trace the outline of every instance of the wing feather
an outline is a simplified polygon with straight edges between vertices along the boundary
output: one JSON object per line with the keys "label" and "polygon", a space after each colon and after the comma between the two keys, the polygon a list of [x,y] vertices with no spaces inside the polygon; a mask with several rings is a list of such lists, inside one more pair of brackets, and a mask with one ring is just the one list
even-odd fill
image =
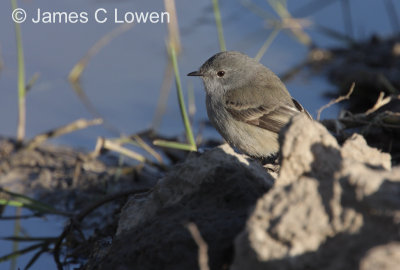
{"label": "wing feather", "polygon": [[308,112],[295,100],[291,102],[283,103],[279,103],[275,105],[271,106],[265,105],[261,105],[252,107],[247,104],[243,104],[230,100],[226,102],[227,110],[233,117],[235,119],[270,131],[276,133],[280,131],[282,127],[286,125],[291,118],[295,115],[299,113],[304,113],[311,119],[312,119]]}

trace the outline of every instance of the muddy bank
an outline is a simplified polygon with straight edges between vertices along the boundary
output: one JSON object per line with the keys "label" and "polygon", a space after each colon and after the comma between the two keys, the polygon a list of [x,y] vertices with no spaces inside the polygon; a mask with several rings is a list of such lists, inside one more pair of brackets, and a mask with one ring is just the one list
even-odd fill
{"label": "muddy bank", "polygon": [[[31,249],[35,252],[48,252],[53,255],[56,248],[58,253],[57,258],[63,257],[62,261],[67,260],[66,265],[85,261],[96,245],[98,241],[115,234],[116,227],[119,213],[129,194],[149,190],[157,181],[161,174],[157,170],[146,167],[134,167],[121,164],[116,156],[104,155],[98,159],[93,158],[90,154],[80,150],[64,147],[45,144],[34,149],[17,148],[15,140],[0,137],[0,200],[15,202],[22,204],[24,209],[29,209],[23,218],[32,218],[43,217],[43,227],[50,226],[46,222],[46,215],[55,215],[59,217],[61,224],[66,224],[64,236],[62,230],[58,235],[39,235],[21,236],[22,242],[27,241],[37,248]],[[15,219],[15,217],[2,215],[4,208],[0,206],[0,219]],[[8,254],[0,254],[0,258],[4,259]],[[37,241],[29,239],[39,237]]]}

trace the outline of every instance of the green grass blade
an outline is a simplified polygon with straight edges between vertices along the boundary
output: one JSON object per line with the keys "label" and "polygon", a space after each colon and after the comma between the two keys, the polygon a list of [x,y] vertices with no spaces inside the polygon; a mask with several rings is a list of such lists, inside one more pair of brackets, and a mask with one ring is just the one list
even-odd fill
{"label": "green grass blade", "polygon": [[0,188],[0,192],[6,193],[7,194],[11,196],[11,198],[9,199],[0,199],[0,205],[4,205],[8,206],[19,207],[27,208],[42,213],[47,213],[63,215],[69,215],[66,213],[58,210],[49,205],[43,203],[39,201],[33,199],[21,194],[19,194]]}
{"label": "green grass blade", "polygon": [[223,32],[222,21],[220,12],[218,0],[212,0],[213,4],[214,15],[215,17],[218,34],[218,37],[221,51],[226,51],[226,47]]}
{"label": "green grass blade", "polygon": [[192,145],[183,143],[175,142],[160,140],[156,140],[152,143],[155,145],[163,147],[171,148],[188,151],[197,151],[197,147],[193,147]]}
{"label": "green grass blade", "polygon": [[21,207],[40,212],[41,213],[62,213],[54,209],[49,206],[43,206],[42,203],[25,201],[20,199],[18,200],[12,200],[0,199],[0,205],[10,206],[17,207]]}
{"label": "green grass blade", "polygon": [[175,75],[176,83],[178,98],[182,120],[183,120],[186,132],[186,135],[188,142],[191,147],[192,151],[197,151],[197,147],[194,138],[189,119],[187,113],[183,96],[180,78],[178,65],[175,50],[173,46],[170,46],[170,55]]}

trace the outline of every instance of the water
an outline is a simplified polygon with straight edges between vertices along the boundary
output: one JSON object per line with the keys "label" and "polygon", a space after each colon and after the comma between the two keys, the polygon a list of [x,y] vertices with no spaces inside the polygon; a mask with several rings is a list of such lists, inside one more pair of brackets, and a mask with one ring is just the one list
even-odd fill
{"label": "water", "polygon": [[[82,87],[99,113],[122,132],[128,134],[142,130],[150,126],[154,116],[166,62],[166,54],[165,43],[167,32],[165,24],[136,24],[132,29],[116,38],[99,52],[90,62],[82,77]],[[27,138],[70,122],[82,117],[91,118],[90,114],[76,96],[67,80],[69,71],[97,40],[117,26],[113,23],[99,24],[90,18],[87,24],[35,24],[27,20],[22,26],[27,81],[36,71],[40,73],[39,79],[27,97]],[[181,39],[184,50],[179,60],[183,85],[187,86],[189,82],[194,84],[197,111],[195,121],[206,119],[204,94],[200,80],[186,77],[185,74],[197,68],[210,56],[219,50],[217,35],[212,12],[211,1],[185,1],[176,1],[178,18],[182,34]],[[0,134],[12,136],[16,133],[17,113],[17,102],[16,85],[17,77],[16,48],[10,3],[3,1],[0,10],[0,33],[1,50],[4,66],[0,74]],[[242,6],[239,1],[221,1],[221,10],[227,47],[231,50],[240,50],[251,56],[255,55],[271,31],[266,29],[264,20]],[[32,17],[40,7],[43,11],[85,11],[91,14],[100,6],[111,12],[116,8],[122,13],[128,11],[163,11],[163,1],[120,1],[116,4],[109,1],[95,2],[69,1],[57,2],[46,0],[41,2],[33,1],[18,3]],[[351,2],[355,38],[365,38],[374,33],[385,35],[392,33],[383,2],[356,0]],[[280,74],[304,59],[307,49],[285,32],[281,32],[261,61],[275,72]],[[332,88],[325,80],[312,78],[308,80],[297,79],[288,83],[289,91],[314,115],[317,109],[328,101],[321,98],[321,93]],[[97,136],[116,136],[100,126],[83,130],[56,139],[55,142],[92,149]],[[341,2],[337,1],[325,8],[306,18],[340,32],[345,32]],[[160,131],[173,136],[183,131],[175,94],[171,93]],[[306,30],[319,46],[332,46],[342,44],[337,40],[326,37],[312,27]],[[310,1],[289,1],[289,10],[295,11]],[[265,1],[254,1],[260,8],[274,14]],[[335,116],[336,111],[330,111],[330,116]],[[395,2],[396,8],[399,9],[399,3]]]}
{"label": "water", "polygon": [[[48,216],[44,218],[33,218],[21,221],[22,227],[20,235],[22,237],[57,237],[63,229],[64,221],[57,217],[53,216]],[[31,269],[57,269],[51,254],[45,253],[37,261]],[[14,220],[1,220],[0,238],[13,236],[14,226]],[[32,257],[38,250],[35,250],[19,257],[18,256],[17,265],[17,269],[23,269]],[[0,240],[0,256],[3,256],[12,252],[12,242],[8,241]],[[11,207],[7,207],[2,216],[15,216],[15,208]],[[40,242],[31,242],[19,242],[18,247],[21,250],[35,244]],[[10,269],[11,261],[0,263],[0,269]],[[30,211],[22,210],[21,215],[28,215],[32,214]]]}
{"label": "water", "polygon": [[[115,38],[96,55],[92,58],[81,79],[83,89],[98,112],[122,133],[130,134],[150,127],[154,117],[167,59],[165,45],[168,27],[164,24],[148,24],[136,24],[132,29]],[[93,118],[75,95],[67,79],[69,71],[87,52],[94,43],[118,25],[111,22],[100,24],[91,19],[85,24],[37,24],[27,21],[21,25],[23,38],[27,80],[36,72],[40,72],[40,77],[27,97],[27,138],[35,135],[71,122],[79,118]],[[176,0],[176,4],[183,51],[179,58],[180,71],[184,89],[190,84],[194,86],[196,108],[195,125],[206,118],[202,85],[199,79],[185,77],[187,73],[197,69],[205,60],[219,50],[216,28],[212,11],[211,1],[198,1]],[[10,136],[16,135],[17,111],[17,71],[15,34],[9,1],[1,1],[0,6],[0,51],[4,66],[0,73],[0,134]],[[220,3],[227,49],[241,51],[254,57],[270,33],[265,21],[241,5],[240,1],[222,0]],[[40,1],[19,1],[19,7],[24,8],[30,17],[40,8],[45,11],[84,11],[91,14],[100,7],[112,12],[116,7],[120,12],[133,11],[164,11],[163,1],[58,1],[45,0]],[[394,33],[385,9],[385,1],[367,0],[352,0],[350,4],[354,38],[366,39],[372,34],[389,35]],[[280,75],[304,59],[308,50],[286,31],[282,31],[260,61]],[[287,83],[288,90],[315,116],[318,109],[328,102],[321,94],[334,88],[323,77],[312,77],[297,77]],[[330,5],[313,14],[302,12],[309,20],[342,33],[346,33],[341,1],[331,1]],[[66,135],[51,142],[93,150],[97,136],[114,137],[113,133],[99,126]],[[183,128],[174,88],[169,98],[166,112],[159,130],[162,134],[173,135],[182,134]],[[316,44],[321,47],[342,46],[342,42],[328,37],[317,31],[315,25],[306,30]],[[311,1],[293,1],[288,1],[289,11],[295,11]],[[264,0],[254,1],[262,10],[275,14]],[[335,117],[339,108],[331,108],[323,112],[323,117]],[[12,235],[12,227],[1,221],[3,235]],[[40,221],[33,223],[23,220],[23,227],[41,228]],[[10,245],[0,245],[2,255],[11,249]],[[400,2],[393,1],[396,12],[400,15]],[[27,262],[24,256],[19,262],[22,267]],[[52,265],[50,256],[43,259]],[[43,228],[54,227],[51,223],[47,223]],[[38,264],[32,269],[45,269]],[[31,235],[42,235],[37,231],[33,231]],[[53,232],[59,231],[60,226],[56,227]]]}

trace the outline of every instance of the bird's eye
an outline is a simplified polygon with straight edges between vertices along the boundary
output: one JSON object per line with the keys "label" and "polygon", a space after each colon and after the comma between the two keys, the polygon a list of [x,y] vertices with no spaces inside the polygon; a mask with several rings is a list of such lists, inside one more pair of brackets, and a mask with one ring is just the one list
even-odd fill
{"label": "bird's eye", "polygon": [[223,77],[225,74],[225,72],[223,71],[218,71],[217,74],[218,77]]}

